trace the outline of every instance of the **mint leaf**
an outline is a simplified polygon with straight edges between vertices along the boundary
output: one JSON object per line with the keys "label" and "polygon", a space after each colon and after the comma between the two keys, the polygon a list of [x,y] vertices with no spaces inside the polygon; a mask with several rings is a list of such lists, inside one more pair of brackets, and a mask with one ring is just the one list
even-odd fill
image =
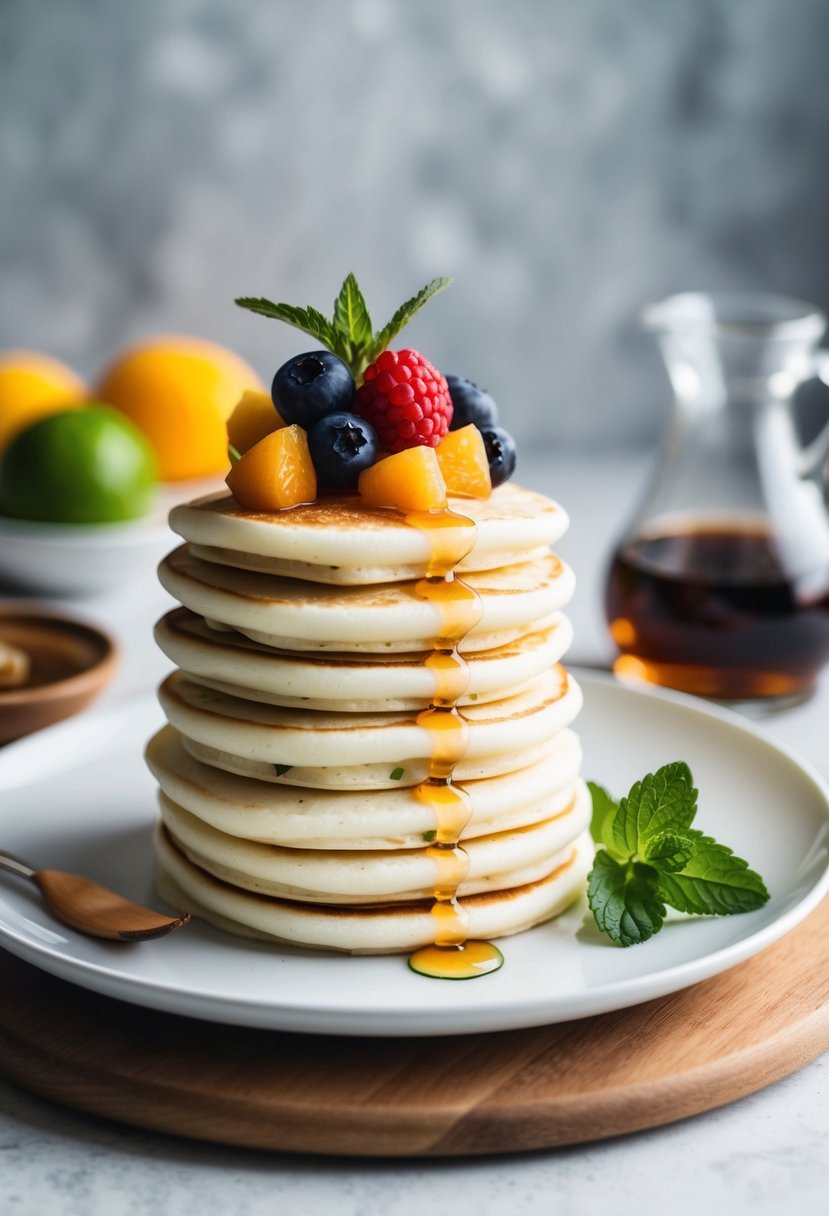
{"label": "mint leaf", "polygon": [[372,324],[365,300],[353,273],[349,273],[344,282],[334,305],[333,320],[334,329],[353,346],[359,348],[367,346],[372,340]]}
{"label": "mint leaf", "polygon": [[697,794],[688,765],[677,761],[643,777],[617,805],[610,794],[600,786],[588,782],[593,802],[591,833],[599,847],[588,880],[588,901],[599,929],[624,946],[647,940],[662,927],[666,904],[682,912],[699,915],[727,915],[759,909],[770,897],[762,878],[726,846],[690,826],[697,810]]}
{"label": "mint leaf", "polygon": [[231,464],[234,464],[241,459],[241,454],[235,446],[229,443],[228,442],[227,449],[228,457]]}
{"label": "mint leaf", "polygon": [[320,312],[313,307],[309,306],[304,310],[309,327],[306,332],[317,334],[322,342],[334,351],[337,341],[337,334],[331,322]]}
{"label": "mint leaf", "polygon": [[660,929],[664,920],[665,908],[658,889],[658,874],[652,867],[641,862],[619,863],[603,848],[597,854],[588,878],[588,902],[599,929],[620,945],[629,946],[646,941]]}
{"label": "mint leaf", "polygon": [[676,762],[664,766],[635,783],[626,797],[621,799],[612,830],[614,851],[624,858],[643,852],[648,838],[666,829],[682,831],[690,826],[696,814],[697,795],[689,767],[683,762]]}
{"label": "mint leaf", "polygon": [[274,764],[275,772],[277,776],[281,776],[290,771],[293,766],[292,765],[278,764]]}
{"label": "mint leaf", "polygon": [[732,850],[700,832],[692,832],[693,854],[679,872],[662,872],[660,862],[659,890],[663,899],[673,907],[681,911],[695,914],[726,915],[754,910],[767,902],[769,893],[760,875],[750,869],[747,862],[733,854]]}
{"label": "mint leaf", "polygon": [[650,863],[662,872],[669,873],[682,870],[694,854],[696,841],[690,836],[667,829],[649,838],[643,851],[643,860]]}
{"label": "mint leaf", "polygon": [[401,779],[404,775],[404,771],[405,771],[403,767],[397,767],[389,773],[389,779],[397,781]]}
{"label": "mint leaf", "polygon": [[331,350],[335,350],[337,336],[331,323],[319,312],[311,307],[302,308],[283,303],[275,303],[265,298],[240,297],[235,300],[236,305],[268,318],[281,320],[299,329],[313,337]]}
{"label": "mint leaf", "polygon": [[614,800],[606,789],[593,782],[587,782],[592,800],[592,814],[590,830],[593,840],[613,853],[612,825],[619,808],[618,803]]}
{"label": "mint leaf", "polygon": [[422,833],[422,838],[424,842],[430,843],[435,841],[437,834],[437,830],[430,830]]}
{"label": "mint leaf", "polygon": [[374,340],[365,353],[367,363],[373,362],[407,323],[423,308],[428,301],[451,284],[452,279],[448,277],[437,277],[397,309],[390,320],[375,336]]}
{"label": "mint leaf", "polygon": [[409,320],[435,295],[450,285],[452,279],[444,277],[434,279],[398,309],[384,328],[373,335],[371,318],[364,298],[353,273],[349,273],[334,304],[333,320],[329,321],[321,312],[310,306],[304,308],[272,301],[262,297],[240,297],[234,302],[239,306],[262,316],[283,321],[303,331],[325,346],[347,363],[355,379],[359,382],[368,364],[374,361]]}

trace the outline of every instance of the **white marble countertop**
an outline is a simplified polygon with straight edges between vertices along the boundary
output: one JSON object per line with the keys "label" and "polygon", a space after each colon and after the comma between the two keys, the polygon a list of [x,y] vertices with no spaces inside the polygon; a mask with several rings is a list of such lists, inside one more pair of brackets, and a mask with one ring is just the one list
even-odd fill
{"label": "white marble countertop", "polygon": [[[460,1216],[526,1216],[531,1213],[612,1210],[615,1216],[684,1215],[711,1209],[762,1216],[804,1208],[823,1212],[829,1187],[829,1057],[822,1058],[766,1090],[730,1106],[665,1128],[590,1145],[512,1157],[435,1162],[359,1161],[269,1155],[186,1141],[144,1132],[66,1110],[0,1081],[0,1214],[11,1216],[178,1216],[192,1212],[251,1216],[282,1211],[300,1216],[411,1216],[425,1209]],[[579,583],[571,614],[577,629],[571,660],[601,664],[611,656],[600,610],[600,589],[607,548],[624,521],[642,482],[643,461],[613,456],[572,459],[554,454],[522,470],[522,481],[557,497],[572,515],[572,528],[559,550],[576,569]],[[132,587],[101,600],[73,603],[73,610],[115,628],[126,656],[120,676],[105,696],[112,702],[146,689],[169,665],[152,647],[149,628],[167,601],[160,589],[147,587],[139,596]],[[829,682],[826,678],[810,703],[766,721],[768,734],[794,748],[829,778]]]}

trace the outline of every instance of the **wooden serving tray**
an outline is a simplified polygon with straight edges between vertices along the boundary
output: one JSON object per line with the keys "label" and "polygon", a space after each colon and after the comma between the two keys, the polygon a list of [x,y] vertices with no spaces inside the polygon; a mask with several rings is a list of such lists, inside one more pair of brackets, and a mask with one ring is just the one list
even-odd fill
{"label": "wooden serving tray", "polygon": [[802,925],[766,951],[730,971],[677,994],[619,1012],[548,1027],[483,1035],[400,1040],[306,1036],[225,1026],[140,1008],[81,989],[0,952],[0,1071],[14,1081],[61,1103],[138,1126],[220,1143],[274,1150],[346,1155],[431,1157],[512,1152],[578,1143],[660,1125],[731,1102],[788,1075],[829,1048],[829,898]]}

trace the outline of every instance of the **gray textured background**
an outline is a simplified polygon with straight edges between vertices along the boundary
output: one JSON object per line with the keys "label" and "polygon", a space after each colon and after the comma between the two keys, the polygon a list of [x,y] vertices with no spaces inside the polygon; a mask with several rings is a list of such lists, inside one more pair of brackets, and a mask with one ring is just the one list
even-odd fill
{"label": "gray textured background", "polygon": [[827,245],[829,181],[829,6],[822,0],[222,0],[0,0],[0,344],[47,348],[90,374],[124,341],[161,328],[201,333],[238,348],[266,377],[304,342],[285,327],[235,310],[231,297],[244,292],[326,307],[345,273],[354,268],[379,321],[433,274],[451,273],[457,281],[408,331],[408,339],[443,368],[484,382],[500,400],[506,424],[521,438],[550,443],[648,442],[663,419],[666,390],[655,354],[634,323],[642,302],[687,287],[768,287],[829,304]]}

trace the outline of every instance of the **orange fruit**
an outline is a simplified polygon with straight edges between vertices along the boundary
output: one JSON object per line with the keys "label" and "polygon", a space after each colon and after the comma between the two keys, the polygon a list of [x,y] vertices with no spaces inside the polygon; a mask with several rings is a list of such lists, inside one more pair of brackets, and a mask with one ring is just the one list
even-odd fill
{"label": "orange fruit", "polygon": [[275,511],[315,501],[317,492],[316,475],[309,451],[306,432],[297,424],[277,429],[263,438],[237,460],[226,477],[227,485],[240,505],[259,511]]}
{"label": "orange fruit", "polygon": [[242,396],[226,423],[228,441],[239,453],[244,453],[268,434],[286,425],[274,406],[270,394],[248,390]]}
{"label": "orange fruit", "polygon": [[447,492],[452,495],[476,498],[488,498],[492,490],[490,470],[483,436],[477,426],[469,424],[457,430],[448,432],[435,449],[438,462],[444,477]]}
{"label": "orange fruit", "polygon": [[435,510],[446,506],[446,488],[435,450],[425,446],[416,446],[383,458],[360,474],[358,482],[358,492],[368,506],[392,507],[404,512]]}
{"label": "orange fruit", "polygon": [[46,354],[27,350],[9,350],[0,353],[0,449],[4,449],[15,434],[42,416],[80,405],[89,395],[87,387],[71,368]]}
{"label": "orange fruit", "polygon": [[121,352],[97,382],[95,395],[125,414],[147,435],[157,455],[161,480],[172,481],[223,473],[228,465],[226,423],[245,390],[264,391],[264,386],[252,368],[233,352],[208,340],[185,336],[161,336],[145,340]]}

